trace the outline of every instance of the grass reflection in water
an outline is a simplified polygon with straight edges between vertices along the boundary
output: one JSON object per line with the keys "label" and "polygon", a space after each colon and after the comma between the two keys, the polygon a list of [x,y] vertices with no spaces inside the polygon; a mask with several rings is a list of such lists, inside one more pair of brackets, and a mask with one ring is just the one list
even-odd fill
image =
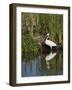
{"label": "grass reflection in water", "polygon": [[22,69],[21,76],[24,77],[39,76],[45,76],[58,75],[62,75],[63,73],[63,56],[62,52],[60,53],[56,52],[58,53],[52,53],[52,52],[49,54],[39,54],[33,55],[33,53],[31,53],[26,56],[22,57],[22,66],[21,64],[22,68],[21,71]]}

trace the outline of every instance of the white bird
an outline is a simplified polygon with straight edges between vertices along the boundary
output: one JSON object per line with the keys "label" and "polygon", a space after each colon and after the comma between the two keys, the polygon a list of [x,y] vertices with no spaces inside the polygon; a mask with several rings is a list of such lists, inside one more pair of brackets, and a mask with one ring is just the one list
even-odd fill
{"label": "white bird", "polygon": [[54,41],[48,40],[46,38],[45,43],[45,44],[51,47],[52,49],[52,47],[56,47],[57,46],[56,43],[52,42]]}
{"label": "white bird", "polygon": [[54,41],[49,40],[49,34],[48,32],[47,37],[45,41],[45,44],[51,47],[52,50],[52,47],[56,47],[57,46],[56,43],[52,42]]}

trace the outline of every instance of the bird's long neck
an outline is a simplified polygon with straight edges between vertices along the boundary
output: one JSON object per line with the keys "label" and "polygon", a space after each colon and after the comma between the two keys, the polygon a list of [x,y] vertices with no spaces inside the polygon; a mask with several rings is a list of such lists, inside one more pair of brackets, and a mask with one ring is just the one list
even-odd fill
{"label": "bird's long neck", "polygon": [[43,42],[44,43],[47,38],[47,37],[48,36],[44,37]]}

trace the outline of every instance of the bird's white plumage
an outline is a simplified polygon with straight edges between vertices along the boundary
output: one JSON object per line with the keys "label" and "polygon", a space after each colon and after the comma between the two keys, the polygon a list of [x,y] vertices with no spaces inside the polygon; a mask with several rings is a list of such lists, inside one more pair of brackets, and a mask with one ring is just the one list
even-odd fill
{"label": "bird's white plumage", "polygon": [[52,42],[54,41],[48,40],[46,38],[45,43],[45,44],[51,47],[52,49],[52,46],[57,46],[56,43]]}

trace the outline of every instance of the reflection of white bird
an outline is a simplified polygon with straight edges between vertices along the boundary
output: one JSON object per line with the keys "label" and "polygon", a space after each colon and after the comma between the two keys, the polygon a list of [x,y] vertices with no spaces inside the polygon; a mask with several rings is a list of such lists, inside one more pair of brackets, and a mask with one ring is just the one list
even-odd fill
{"label": "reflection of white bird", "polygon": [[52,57],[53,59],[56,55],[56,53],[52,53],[52,52],[45,57],[45,58],[48,70],[49,68],[50,70],[50,62],[48,61],[52,60]]}
{"label": "reflection of white bird", "polygon": [[48,62],[46,62],[47,68],[50,69],[50,63]]}
{"label": "reflection of white bird", "polygon": [[56,53],[52,53],[52,52],[46,56],[45,59],[47,61],[48,61],[55,57],[56,55]]}

